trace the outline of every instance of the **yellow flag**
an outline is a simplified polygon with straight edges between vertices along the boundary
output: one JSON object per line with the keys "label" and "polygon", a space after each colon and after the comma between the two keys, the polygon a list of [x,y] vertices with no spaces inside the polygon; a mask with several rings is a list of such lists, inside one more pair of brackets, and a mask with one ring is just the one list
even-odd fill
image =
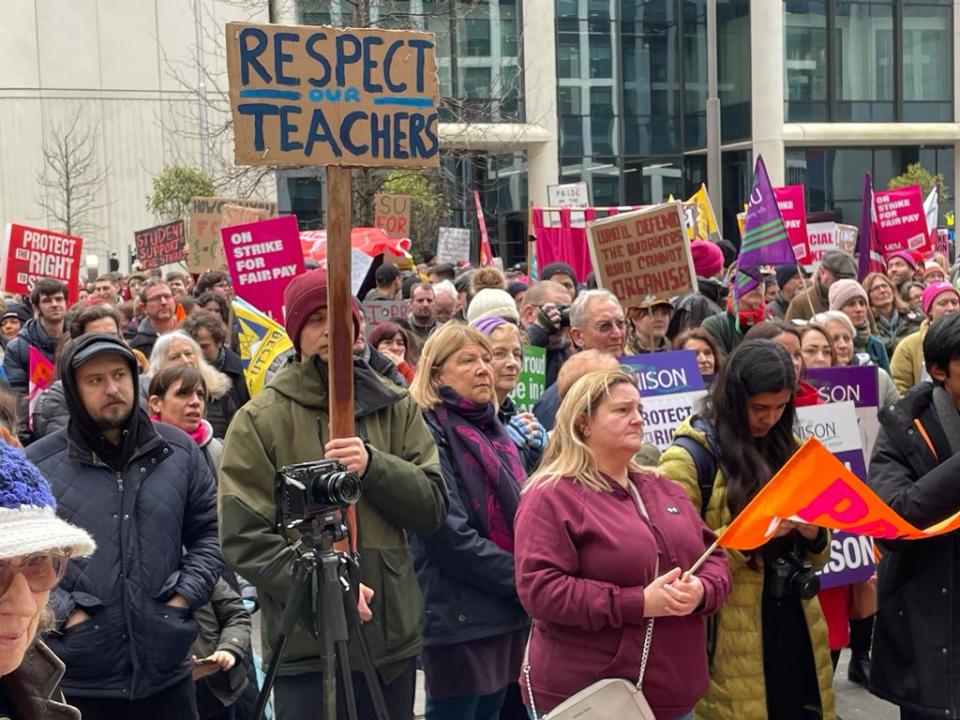
{"label": "yellow flag", "polygon": [[237,298],[232,301],[232,307],[241,329],[239,337],[240,351],[245,380],[251,397],[255,397],[265,386],[274,373],[282,366],[293,352],[293,345],[284,328],[252,305],[241,299]]}
{"label": "yellow flag", "polygon": [[690,237],[708,241],[717,239],[718,231],[716,220],[705,185],[701,184],[697,192],[686,201],[692,203],[696,209],[695,216],[696,225]]}

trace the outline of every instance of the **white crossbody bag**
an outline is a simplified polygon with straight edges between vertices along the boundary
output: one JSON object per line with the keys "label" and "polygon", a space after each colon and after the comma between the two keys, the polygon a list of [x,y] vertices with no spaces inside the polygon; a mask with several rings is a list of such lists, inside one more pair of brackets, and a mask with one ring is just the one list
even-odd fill
{"label": "white crossbody bag", "polygon": [[[530,703],[530,709],[534,720],[655,720],[655,716],[644,696],[642,686],[652,640],[654,618],[650,618],[647,624],[638,678],[636,684],[621,678],[602,679],[590,685],[569,698],[542,717],[537,713],[530,676],[531,669],[529,661],[529,637],[522,669]],[[627,484],[642,517],[650,519],[638,492],[632,483]],[[659,575],[659,556],[655,568],[654,578]]]}

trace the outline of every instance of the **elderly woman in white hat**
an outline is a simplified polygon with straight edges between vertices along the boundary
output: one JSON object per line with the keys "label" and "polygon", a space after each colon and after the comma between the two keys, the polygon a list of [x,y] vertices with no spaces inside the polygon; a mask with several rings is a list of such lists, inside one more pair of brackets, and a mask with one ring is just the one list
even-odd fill
{"label": "elderly woman in white hat", "polygon": [[77,710],[65,704],[56,689],[64,671],[64,665],[36,636],[53,620],[48,607],[51,592],[63,576],[70,558],[88,555],[94,551],[94,543],[89,534],[56,517],[54,498],[37,468],[28,461],[20,450],[0,442],[0,717],[15,720],[77,720],[81,716]]}

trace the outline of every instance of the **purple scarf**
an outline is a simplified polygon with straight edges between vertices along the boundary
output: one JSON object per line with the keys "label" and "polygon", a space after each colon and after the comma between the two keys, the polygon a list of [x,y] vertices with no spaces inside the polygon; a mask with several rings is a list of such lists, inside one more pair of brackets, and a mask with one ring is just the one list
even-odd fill
{"label": "purple scarf", "polygon": [[506,551],[513,552],[513,522],[519,500],[520,485],[527,477],[516,447],[497,418],[493,403],[478,404],[462,397],[446,385],[439,388],[441,404],[434,408],[433,412],[451,447],[451,454],[458,470],[460,484],[467,490],[473,510],[479,518],[481,534]]}

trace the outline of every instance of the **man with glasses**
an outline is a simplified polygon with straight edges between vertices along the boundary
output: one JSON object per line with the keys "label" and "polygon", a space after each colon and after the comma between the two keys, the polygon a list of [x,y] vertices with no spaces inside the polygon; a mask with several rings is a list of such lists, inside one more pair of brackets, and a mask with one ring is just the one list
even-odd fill
{"label": "man with glasses", "polygon": [[[625,315],[617,297],[607,290],[589,290],[578,294],[570,309],[570,341],[576,350],[599,350],[619,359],[623,355],[627,335]],[[555,416],[560,404],[558,388],[555,383],[547,389],[534,408],[534,413],[540,422],[547,430],[551,430],[555,423]]]}
{"label": "man with glasses", "polygon": [[159,335],[165,334],[177,328],[177,322],[176,311],[177,301],[169,285],[162,278],[149,278],[141,288],[140,299],[143,305],[145,316],[139,325],[137,333],[130,342],[130,346],[142,352],[149,358]]}
{"label": "man with glasses", "polygon": [[62,351],[57,365],[70,415],[68,426],[31,444],[26,454],[51,484],[59,515],[90,533],[99,550],[85,562],[72,561],[53,603],[57,633],[50,638],[51,647],[68,668],[60,686],[71,704],[80,709],[84,720],[147,720],[163,718],[197,719],[190,650],[198,630],[192,612],[207,602],[223,567],[218,544],[215,484],[202,453],[191,437],[170,425],[152,422],[137,401],[138,369],[134,353],[115,334],[91,333],[70,341]]}
{"label": "man with glasses", "polygon": [[232,285],[229,274],[221,270],[210,270],[201,275],[196,284],[195,293],[198,297],[208,291],[216,292],[229,302],[233,299]]}

